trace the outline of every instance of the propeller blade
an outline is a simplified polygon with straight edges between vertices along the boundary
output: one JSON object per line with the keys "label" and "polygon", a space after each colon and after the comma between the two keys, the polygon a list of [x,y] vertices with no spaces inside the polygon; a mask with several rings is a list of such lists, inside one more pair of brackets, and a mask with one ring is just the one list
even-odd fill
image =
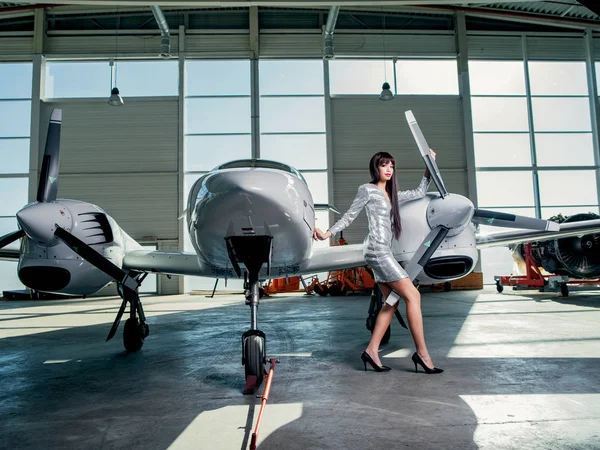
{"label": "propeller blade", "polygon": [[58,188],[59,164],[60,140],[62,116],[62,109],[54,109],[52,112],[48,129],[47,137],[38,186],[37,202],[50,202],[56,200]]}
{"label": "propeller blade", "polygon": [[127,273],[82,241],[56,224],[56,228],[55,235],[59,238],[77,254],[103,272],[126,287],[135,291],[139,286],[136,280],[130,277]]}
{"label": "propeller blade", "polygon": [[442,198],[446,197],[449,194],[445,187],[439,170],[435,161],[430,154],[430,148],[413,114],[410,110],[405,112],[406,119],[417,145],[424,160],[426,166]]}
{"label": "propeller blade", "polygon": [[25,234],[23,230],[17,230],[19,231],[12,232],[0,237],[0,249],[25,236]]}
{"label": "propeller blade", "polygon": [[560,231],[560,226],[558,223],[551,221],[529,217],[516,215],[481,209],[476,209],[472,221],[477,224],[487,225],[501,227],[528,229],[546,231]]}
{"label": "propeller blade", "polygon": [[411,260],[406,267],[406,271],[412,282],[416,278],[425,266],[433,254],[437,249],[449,231],[449,229],[441,226],[433,228],[423,241]]}

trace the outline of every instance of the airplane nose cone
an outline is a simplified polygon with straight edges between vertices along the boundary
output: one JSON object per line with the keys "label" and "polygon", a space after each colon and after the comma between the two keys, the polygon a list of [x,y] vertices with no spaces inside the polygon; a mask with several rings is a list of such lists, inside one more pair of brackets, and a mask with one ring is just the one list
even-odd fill
{"label": "airplane nose cone", "polygon": [[58,244],[59,240],[54,234],[57,224],[69,231],[72,229],[72,219],[70,211],[59,203],[51,202],[49,203],[36,203],[24,208],[17,213],[17,221],[23,230],[29,238],[40,244],[50,246]]}
{"label": "airplane nose cone", "polygon": [[440,225],[450,229],[448,236],[452,236],[460,232],[470,221],[474,213],[474,206],[470,200],[459,195],[450,194],[444,198],[435,199],[430,202],[427,214],[427,220],[432,229]]}

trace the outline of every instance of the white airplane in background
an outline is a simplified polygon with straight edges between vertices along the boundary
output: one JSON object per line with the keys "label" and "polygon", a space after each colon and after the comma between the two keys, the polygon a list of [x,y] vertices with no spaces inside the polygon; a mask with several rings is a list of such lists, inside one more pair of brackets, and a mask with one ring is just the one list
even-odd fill
{"label": "white airplane in background", "polygon": [[[123,336],[126,351],[136,351],[141,348],[149,330],[137,290],[147,273],[156,273],[224,278],[244,275],[247,301],[251,312],[251,326],[242,336],[242,363],[245,367],[246,382],[245,393],[253,393],[262,382],[266,360],[266,337],[257,324],[260,283],[266,279],[327,271],[365,265],[362,244],[315,249],[312,238],[315,221],[315,206],[305,180],[298,171],[286,164],[263,160],[240,160],[221,165],[199,179],[191,189],[187,207],[187,226],[195,252],[161,251],[145,250],[99,207],[85,202],[56,198],[59,179],[59,154],[62,110],[54,110],[51,116],[36,201],[27,205],[17,213],[19,229],[0,238],[0,257],[19,260],[18,275],[24,285],[38,291],[67,294],[90,295],[114,280],[123,300],[107,339],[113,338],[128,302],[130,306]],[[600,231],[600,220],[565,225],[558,231],[558,225],[544,220],[478,209],[467,198],[447,192],[434,160],[429,157],[429,148],[412,114],[407,111],[407,119],[425,162],[439,191],[402,205],[402,235],[393,245],[393,251],[412,279],[424,284],[441,283],[462,277],[471,272],[477,260],[477,248],[536,240],[553,239]],[[495,226],[530,229],[534,231],[513,231],[477,238],[475,225],[481,223]],[[2,249],[22,237],[20,250]]]}

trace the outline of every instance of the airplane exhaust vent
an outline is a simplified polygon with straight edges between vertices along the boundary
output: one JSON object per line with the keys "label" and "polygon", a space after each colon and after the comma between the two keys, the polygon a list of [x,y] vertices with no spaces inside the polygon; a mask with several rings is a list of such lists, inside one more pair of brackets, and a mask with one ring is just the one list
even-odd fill
{"label": "airplane exhaust vent", "polygon": [[78,214],[79,218],[79,223],[80,229],[84,238],[82,240],[89,245],[95,245],[111,243],[114,239],[112,229],[105,214],[98,212],[90,212],[88,213],[84,213]]}

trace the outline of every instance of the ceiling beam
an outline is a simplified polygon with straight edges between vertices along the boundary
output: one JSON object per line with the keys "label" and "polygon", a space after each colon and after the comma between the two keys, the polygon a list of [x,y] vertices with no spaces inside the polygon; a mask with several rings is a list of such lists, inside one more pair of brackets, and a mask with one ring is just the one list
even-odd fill
{"label": "ceiling beam", "polygon": [[579,3],[597,15],[600,16],[600,5],[597,0],[578,0]]}
{"label": "ceiling beam", "polygon": [[[368,2],[353,0],[328,0],[323,1],[313,0],[222,0],[218,1],[212,0],[157,0],[150,3],[164,7],[179,6],[212,7],[239,7],[262,6],[301,7],[324,6],[324,7],[337,6],[345,7],[352,6],[364,6],[368,3],[369,6],[403,6],[426,5],[449,5],[456,4],[458,0],[372,0]],[[140,6],[148,6],[148,0],[49,0],[22,1],[19,3],[38,4],[84,5]],[[527,3],[528,0],[496,0],[496,3]],[[469,5],[489,3],[489,0],[469,0]]]}

